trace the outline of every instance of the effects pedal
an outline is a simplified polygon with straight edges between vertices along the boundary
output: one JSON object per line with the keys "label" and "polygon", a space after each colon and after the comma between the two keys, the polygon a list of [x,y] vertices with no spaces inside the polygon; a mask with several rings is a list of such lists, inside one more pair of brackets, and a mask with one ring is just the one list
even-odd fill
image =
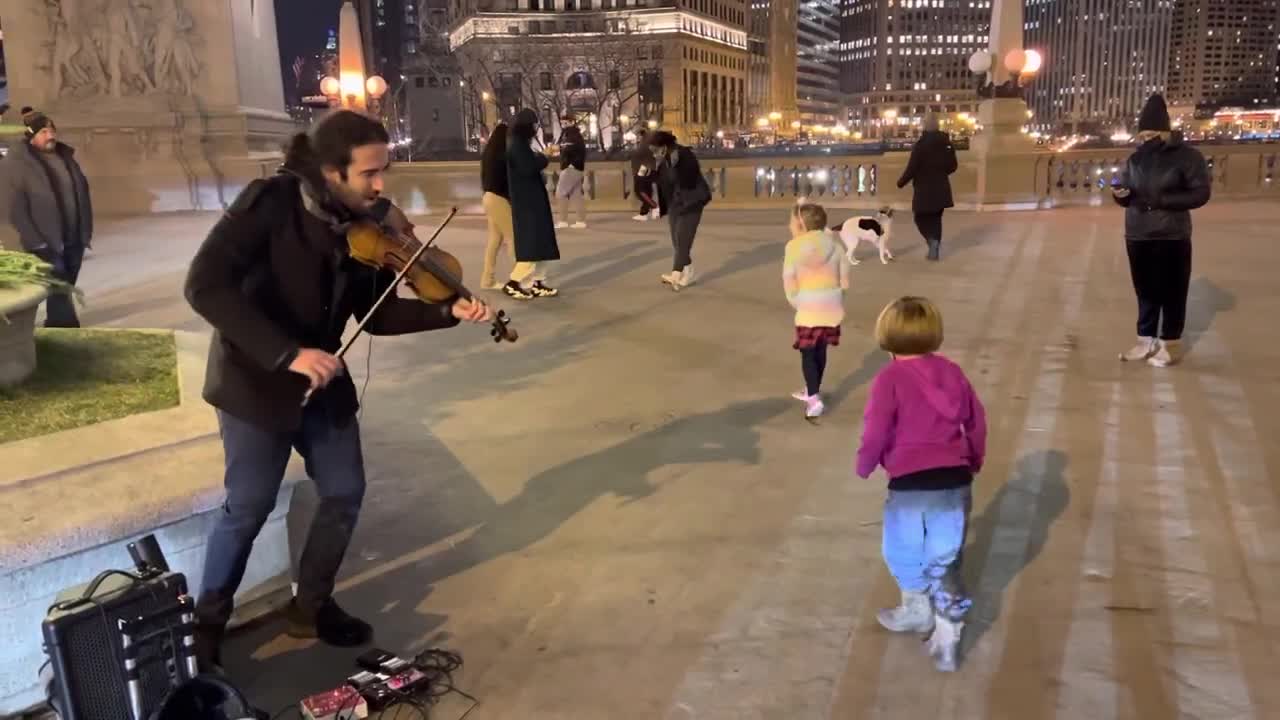
{"label": "effects pedal", "polygon": [[393,675],[411,667],[412,663],[394,654],[379,648],[374,648],[359,656],[356,661],[358,667],[372,673],[382,673],[388,675]]}

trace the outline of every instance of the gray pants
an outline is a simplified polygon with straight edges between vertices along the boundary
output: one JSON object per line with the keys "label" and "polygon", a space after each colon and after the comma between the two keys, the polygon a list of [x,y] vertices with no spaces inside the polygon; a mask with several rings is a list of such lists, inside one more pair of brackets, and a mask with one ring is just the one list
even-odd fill
{"label": "gray pants", "polygon": [[670,230],[674,252],[673,263],[673,270],[679,272],[692,263],[691,252],[695,237],[702,215],[702,209],[679,215],[673,214],[669,215]]}

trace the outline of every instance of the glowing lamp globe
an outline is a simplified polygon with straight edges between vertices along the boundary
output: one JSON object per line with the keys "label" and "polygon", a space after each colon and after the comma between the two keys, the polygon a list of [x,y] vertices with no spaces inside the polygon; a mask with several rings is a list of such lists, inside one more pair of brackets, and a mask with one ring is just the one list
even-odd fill
{"label": "glowing lamp globe", "polygon": [[330,76],[325,76],[320,83],[320,89],[322,93],[327,96],[335,96],[339,94],[341,90],[340,82],[337,78]]}
{"label": "glowing lamp globe", "polygon": [[1025,61],[1023,66],[1021,72],[1028,75],[1035,74],[1041,68],[1043,60],[1041,54],[1035,50],[1025,50]]}
{"label": "glowing lamp globe", "polygon": [[968,64],[970,71],[976,75],[984,74],[991,70],[992,62],[992,57],[989,51],[983,50],[978,50],[970,58]]}
{"label": "glowing lamp globe", "polygon": [[1005,55],[1004,62],[1005,69],[1012,73],[1020,73],[1026,63],[1026,54],[1024,50],[1020,49],[1012,49]]}
{"label": "glowing lamp globe", "polygon": [[381,76],[375,75],[367,79],[365,85],[367,91],[369,95],[375,98],[379,98],[385,94],[388,88],[386,81]]}

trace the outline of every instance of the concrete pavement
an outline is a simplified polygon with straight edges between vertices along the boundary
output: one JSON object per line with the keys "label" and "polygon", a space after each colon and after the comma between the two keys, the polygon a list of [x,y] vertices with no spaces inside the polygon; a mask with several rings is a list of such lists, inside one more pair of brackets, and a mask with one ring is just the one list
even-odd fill
{"label": "concrete pavement", "polygon": [[[1198,213],[1186,364],[1170,371],[1120,364],[1115,353],[1132,342],[1134,307],[1116,209],[947,215],[942,264],[927,264],[909,217],[896,224],[897,263],[885,267],[871,259],[854,269],[844,338],[827,371],[828,416],[816,427],[788,394],[802,383],[779,276],[786,217],[782,212],[708,212],[693,253],[701,284],[677,295],[659,285],[671,255],[665,225],[598,215],[587,230],[561,232],[560,298],[521,303],[494,294],[523,337],[517,345],[495,346],[481,327],[360,342],[348,361],[359,383],[369,380],[362,419],[370,486],[360,527],[345,566],[338,600],[378,626],[378,645],[405,654],[433,645],[459,650],[467,661],[458,684],[483,701],[469,719],[832,718],[1265,718],[1280,715],[1280,690],[1274,682],[1280,626],[1271,614],[1280,598],[1280,450],[1265,437],[1280,437],[1280,345],[1265,324],[1279,311],[1274,203],[1216,203]],[[897,599],[878,552],[884,477],[861,482],[850,473],[867,383],[885,360],[869,333],[886,301],[911,292],[938,301],[946,319],[945,353],[963,365],[989,409],[989,463],[977,483],[964,573],[976,598],[960,672],[935,674],[918,640],[882,632],[873,611]],[[107,223],[84,270],[85,323],[201,329],[179,294],[185,261],[216,216],[205,213]],[[270,710],[342,682],[357,652],[298,644],[271,621],[234,637],[227,652],[233,679]],[[441,239],[476,280],[484,234],[481,221],[463,217]]]}

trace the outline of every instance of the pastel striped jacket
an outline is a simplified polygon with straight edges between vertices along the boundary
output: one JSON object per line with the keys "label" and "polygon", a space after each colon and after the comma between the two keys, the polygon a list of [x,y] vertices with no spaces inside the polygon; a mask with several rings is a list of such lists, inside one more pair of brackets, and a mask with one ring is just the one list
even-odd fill
{"label": "pastel striped jacket", "polygon": [[799,327],[838,327],[844,319],[843,295],[849,284],[849,266],[844,257],[844,247],[834,234],[823,229],[811,231],[790,240],[786,245],[783,269],[783,284],[788,301],[795,309],[795,324]]}

